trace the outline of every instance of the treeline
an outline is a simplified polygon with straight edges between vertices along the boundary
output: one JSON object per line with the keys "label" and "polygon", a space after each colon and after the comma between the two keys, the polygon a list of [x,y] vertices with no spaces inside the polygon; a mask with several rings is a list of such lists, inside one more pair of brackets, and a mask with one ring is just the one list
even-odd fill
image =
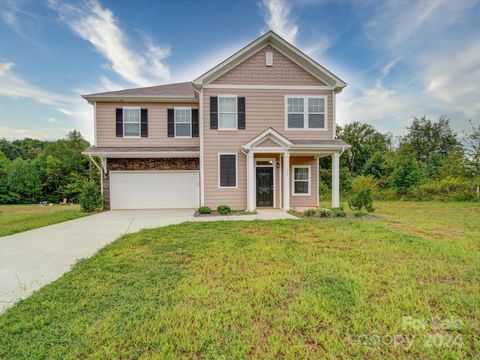
{"label": "treeline", "polygon": [[[352,149],[341,157],[341,192],[350,193],[353,179],[359,176],[369,177],[375,185],[374,197],[378,199],[395,199],[402,198],[418,200],[474,200],[480,198],[480,127],[470,122],[472,129],[470,133],[462,137],[452,130],[449,120],[442,115],[436,122],[424,117],[414,118],[403,136],[395,138],[391,134],[378,132],[372,125],[356,122],[337,128],[338,137],[352,145]],[[331,182],[331,168],[329,158],[324,158],[320,170],[321,186],[321,194],[328,194]]]}
{"label": "treeline", "polygon": [[0,138],[0,203],[6,204],[11,203],[37,203],[41,201],[56,203],[61,201],[65,198],[70,202],[77,203],[84,184],[88,180],[98,181],[99,177],[98,170],[91,165],[87,157],[81,154],[89,145],[79,132],[74,130],[67,135],[65,139],[54,141],[42,141],[28,138],[20,140],[8,141]]}

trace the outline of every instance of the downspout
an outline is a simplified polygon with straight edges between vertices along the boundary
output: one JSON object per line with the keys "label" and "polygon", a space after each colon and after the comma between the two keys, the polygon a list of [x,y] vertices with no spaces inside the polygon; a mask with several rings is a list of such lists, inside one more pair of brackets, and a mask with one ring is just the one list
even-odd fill
{"label": "downspout", "polygon": [[203,87],[199,90],[193,86],[194,91],[198,94],[199,98],[199,134],[200,152],[199,156],[200,174],[199,198],[200,206],[205,206],[204,196],[205,197],[204,193],[205,189],[204,182],[204,161],[203,126]]}

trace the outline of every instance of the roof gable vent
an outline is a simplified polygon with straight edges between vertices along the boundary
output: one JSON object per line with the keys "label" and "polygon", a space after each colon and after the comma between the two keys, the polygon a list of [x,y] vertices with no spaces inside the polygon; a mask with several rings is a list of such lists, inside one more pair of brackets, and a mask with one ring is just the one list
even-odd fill
{"label": "roof gable vent", "polygon": [[273,66],[273,52],[266,52],[266,66],[270,67]]}

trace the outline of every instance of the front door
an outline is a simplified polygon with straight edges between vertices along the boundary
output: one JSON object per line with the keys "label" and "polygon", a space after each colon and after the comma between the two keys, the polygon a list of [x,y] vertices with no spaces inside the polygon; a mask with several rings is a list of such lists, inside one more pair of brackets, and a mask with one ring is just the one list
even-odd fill
{"label": "front door", "polygon": [[256,167],[256,205],[259,207],[273,207],[273,171],[273,167]]}

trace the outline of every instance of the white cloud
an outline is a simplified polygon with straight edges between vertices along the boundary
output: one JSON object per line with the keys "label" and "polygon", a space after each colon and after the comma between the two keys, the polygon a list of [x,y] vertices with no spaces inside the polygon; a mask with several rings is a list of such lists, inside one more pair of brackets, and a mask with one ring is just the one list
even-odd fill
{"label": "white cloud", "polygon": [[[466,117],[480,117],[480,103],[477,98],[480,91],[480,53],[478,20],[472,8],[476,2],[459,2],[426,1],[407,4],[402,2],[386,2],[382,4],[357,3],[356,12],[361,14],[359,21],[364,24],[362,33],[371,49],[377,52],[378,62],[362,75],[348,79],[351,85],[337,99],[339,121],[366,121],[389,131],[402,131],[412,117],[425,114],[434,118],[444,114],[452,118],[452,125],[457,129],[463,129],[467,126]],[[391,73],[398,67],[402,71],[401,75]]]}
{"label": "white cloud", "polygon": [[40,103],[51,105],[56,105],[68,102],[71,99],[63,95],[57,94],[36,86],[27,82],[20,76],[13,72],[14,62],[7,62],[5,63],[0,63],[0,95],[16,98],[30,98]]}
{"label": "white cloud", "polygon": [[48,3],[50,7],[58,12],[61,20],[70,27],[73,32],[81,38],[91,43],[98,52],[108,60],[110,68],[128,82],[137,86],[146,86],[155,85],[170,78],[169,67],[162,61],[171,54],[168,46],[162,47],[156,44],[149,38],[143,40],[144,54],[140,55],[133,44],[128,38],[126,34],[120,27],[118,21],[111,10],[103,7],[97,0],[92,0],[73,5],[50,0]]}
{"label": "white cloud", "polygon": [[289,4],[284,0],[263,0],[262,4],[266,11],[265,18],[266,24],[268,28],[267,30],[272,30],[277,33],[290,43],[295,43],[297,37],[298,31],[298,27],[295,23],[292,17]]}
{"label": "white cloud", "polygon": [[0,127],[0,138],[5,138],[9,140],[21,139],[26,137],[38,139],[43,140],[55,140],[64,137],[68,131],[65,129],[26,129],[18,128]]}
{"label": "white cloud", "polygon": [[[0,96],[4,96],[16,99],[30,99],[41,104],[49,106],[69,117],[68,121],[61,121],[65,124],[69,126],[69,129],[46,130],[36,129],[20,129],[4,127],[0,128],[0,137],[17,138],[21,138],[27,136],[36,138],[47,139],[58,138],[65,135],[69,131],[75,129],[80,130],[87,140],[92,141],[93,137],[93,113],[92,106],[90,105],[80,97],[80,92],[70,93],[69,95],[59,94],[50,91],[34,85],[24,79],[13,71],[14,63],[10,62],[0,63]],[[59,122],[60,120],[50,116],[47,121],[51,123]]]}
{"label": "white cloud", "polygon": [[73,113],[69,110],[64,108],[56,108],[56,110],[64,114],[64,115],[71,116],[72,114]]}
{"label": "white cloud", "polygon": [[12,26],[16,21],[16,17],[13,11],[7,10],[3,11],[2,12],[2,18],[6,24]]}

